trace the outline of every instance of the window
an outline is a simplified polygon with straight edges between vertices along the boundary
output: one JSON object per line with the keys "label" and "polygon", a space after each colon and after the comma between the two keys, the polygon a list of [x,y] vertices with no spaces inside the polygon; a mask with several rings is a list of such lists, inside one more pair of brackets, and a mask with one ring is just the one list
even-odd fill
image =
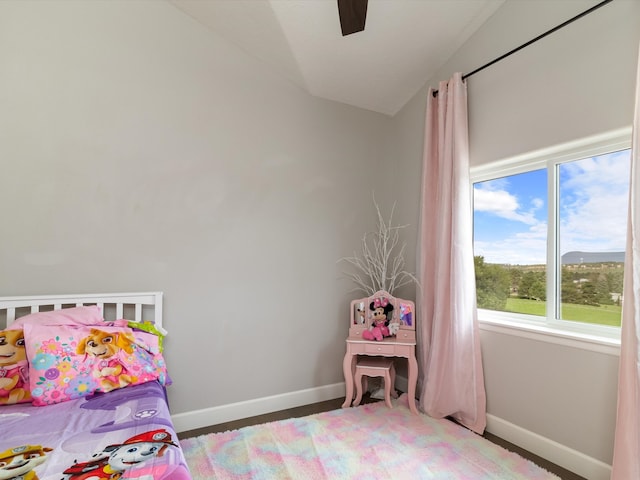
{"label": "window", "polygon": [[505,318],[517,323],[542,326],[556,330],[586,333],[606,337],[619,337],[626,237],[630,157],[630,129],[620,131],[505,161],[472,169],[474,209],[474,253],[476,272],[476,288],[480,319]]}

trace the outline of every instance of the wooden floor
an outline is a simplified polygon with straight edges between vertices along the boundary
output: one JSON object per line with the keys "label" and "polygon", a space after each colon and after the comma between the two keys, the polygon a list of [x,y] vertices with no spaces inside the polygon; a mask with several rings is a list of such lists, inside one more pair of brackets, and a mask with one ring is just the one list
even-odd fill
{"label": "wooden floor", "polygon": [[[262,415],[216,425],[204,428],[178,433],[179,440],[180,439],[237,429],[247,426],[265,423],[292,418],[301,417],[340,408],[345,398],[340,398]],[[508,450],[515,452],[521,456],[530,460],[546,470],[555,474],[563,480],[585,480],[584,478],[566,470],[544,459],[486,432],[484,437]],[[379,401],[368,398],[368,393],[363,399],[362,403],[366,403]]]}

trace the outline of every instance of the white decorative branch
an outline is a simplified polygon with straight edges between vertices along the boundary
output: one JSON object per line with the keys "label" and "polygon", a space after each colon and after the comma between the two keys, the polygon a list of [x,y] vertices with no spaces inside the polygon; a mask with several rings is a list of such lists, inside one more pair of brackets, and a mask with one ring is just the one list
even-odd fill
{"label": "white decorative branch", "polygon": [[389,218],[386,223],[374,198],[378,220],[377,231],[365,233],[362,239],[362,251],[359,256],[354,252],[354,256],[341,258],[338,262],[346,262],[353,267],[350,271],[342,273],[357,285],[352,291],[363,291],[368,297],[380,290],[386,291],[393,295],[395,290],[410,283],[420,284],[414,274],[404,270],[405,263],[404,259],[405,243],[398,250],[399,238],[399,230],[408,226],[406,225],[393,226],[392,221],[395,208],[395,202]]}

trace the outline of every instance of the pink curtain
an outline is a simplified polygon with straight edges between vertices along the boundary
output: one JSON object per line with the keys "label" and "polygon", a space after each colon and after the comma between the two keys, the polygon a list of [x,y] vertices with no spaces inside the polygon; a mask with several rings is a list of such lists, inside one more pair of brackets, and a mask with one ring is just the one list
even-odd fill
{"label": "pink curtain", "polygon": [[640,346],[639,342],[640,332],[640,169],[638,165],[640,158],[640,141],[639,137],[640,121],[640,58],[639,56],[636,84],[635,110],[632,143],[628,225],[625,265],[622,318],[621,347],[619,369],[617,417],[616,425],[612,480],[640,479]]}
{"label": "pink curtain", "polygon": [[420,406],[425,413],[436,418],[450,416],[477,433],[482,433],[486,425],[486,402],[477,317],[472,239],[472,209],[468,154],[468,131],[466,86],[460,73],[456,73],[449,82],[441,82],[436,97],[429,91],[427,102],[422,182],[421,219],[418,268],[421,284],[417,297],[421,314],[418,336],[421,387]]}

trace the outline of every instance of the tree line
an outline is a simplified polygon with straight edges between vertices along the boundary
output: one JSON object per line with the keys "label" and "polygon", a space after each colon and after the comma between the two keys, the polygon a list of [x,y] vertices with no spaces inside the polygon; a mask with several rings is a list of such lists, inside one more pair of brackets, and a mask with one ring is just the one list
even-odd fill
{"label": "tree line", "polygon": [[[486,263],[483,256],[474,256],[477,299],[478,308],[505,311],[508,298],[513,297],[542,301],[546,301],[546,269],[545,265],[529,266],[520,266]],[[624,272],[621,263],[598,263],[596,264],[566,265],[562,267],[561,282],[561,298],[563,303],[581,304],[595,306],[620,304],[620,296],[611,294],[621,294]]]}

